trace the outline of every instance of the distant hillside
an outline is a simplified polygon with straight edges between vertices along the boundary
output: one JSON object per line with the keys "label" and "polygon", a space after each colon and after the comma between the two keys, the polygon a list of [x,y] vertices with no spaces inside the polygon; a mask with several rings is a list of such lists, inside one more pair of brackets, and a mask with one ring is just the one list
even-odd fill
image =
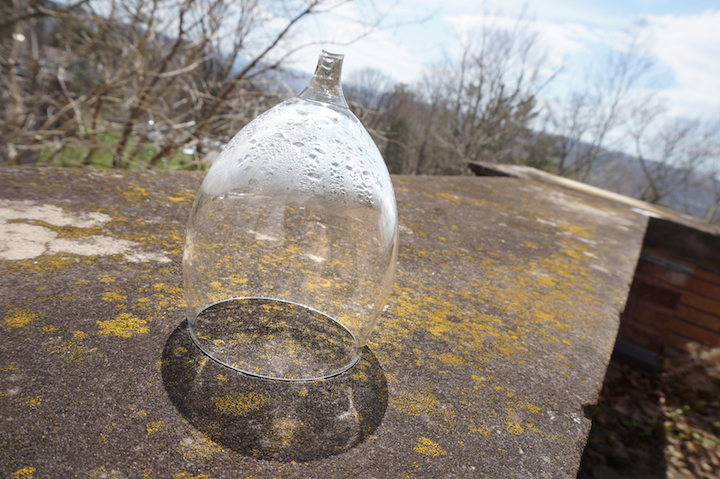
{"label": "distant hillside", "polygon": [[[637,157],[620,152],[603,150],[593,166],[587,183],[628,196],[640,199],[647,182],[642,170],[640,162]],[[712,180],[707,173],[699,172],[690,173],[688,181],[679,186],[670,193],[659,202],[663,206],[698,217],[704,218],[718,193]],[[679,170],[670,166],[665,166],[663,177],[676,178],[683,173]],[[714,222],[720,221],[720,212],[716,212],[713,218]],[[649,166],[658,168],[657,164]]]}

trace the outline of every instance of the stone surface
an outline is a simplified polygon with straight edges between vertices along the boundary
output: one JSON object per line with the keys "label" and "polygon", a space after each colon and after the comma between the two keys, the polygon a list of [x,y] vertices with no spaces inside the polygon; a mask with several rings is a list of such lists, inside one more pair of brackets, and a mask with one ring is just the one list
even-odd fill
{"label": "stone surface", "polygon": [[582,410],[598,397],[648,218],[610,200],[533,181],[513,178],[428,177],[393,177],[401,223],[401,247],[395,289],[359,364],[341,376],[325,381],[290,383],[254,379],[228,370],[203,356],[189,338],[184,314],[181,263],[185,222],[202,173],[130,172],[21,168],[0,170],[0,329],[0,467],[3,477],[356,477],[373,478],[418,477],[558,478],[575,476],[590,425]]}
{"label": "stone surface", "polygon": [[[692,257],[707,258],[718,264],[717,244],[720,233],[720,225],[709,223],[699,218],[657,205],[544,171],[529,166],[480,162],[471,162],[467,165],[476,176],[503,176],[540,182],[559,187],[563,189],[587,193],[597,197],[604,198],[626,205],[634,212],[651,218],[645,241],[660,243],[663,247],[680,250],[680,255],[688,254]],[[700,243],[688,245],[688,243]]]}

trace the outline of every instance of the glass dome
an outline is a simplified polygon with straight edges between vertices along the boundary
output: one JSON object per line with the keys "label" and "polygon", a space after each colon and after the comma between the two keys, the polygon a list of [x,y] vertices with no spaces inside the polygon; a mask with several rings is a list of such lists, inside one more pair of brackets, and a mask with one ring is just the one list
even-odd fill
{"label": "glass dome", "polygon": [[194,341],[210,358],[238,371],[262,377],[289,380],[313,380],[338,374],[354,366],[381,312],[393,282],[398,245],[396,201],[387,168],[373,140],[347,106],[339,83],[343,56],[322,52],[313,78],[303,92],[260,115],[233,137],[209,170],[196,196],[188,226],[183,259],[184,280],[189,328]]}

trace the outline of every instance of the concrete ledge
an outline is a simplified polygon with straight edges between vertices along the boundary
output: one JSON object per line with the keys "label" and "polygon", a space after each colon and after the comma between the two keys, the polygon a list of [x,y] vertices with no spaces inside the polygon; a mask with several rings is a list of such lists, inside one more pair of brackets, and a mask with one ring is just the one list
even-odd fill
{"label": "concrete ledge", "polygon": [[[525,166],[471,163],[469,168],[479,176],[506,176],[550,184],[604,198],[612,199],[627,206],[632,211],[650,217],[644,237],[641,257],[622,318],[616,350],[619,355],[645,367],[653,368],[657,366],[656,354],[666,345],[681,347],[692,341],[714,347],[720,346],[720,225],[710,224],[696,218]],[[650,268],[649,263],[657,265]]]}
{"label": "concrete ledge", "polygon": [[362,477],[575,477],[590,424],[582,409],[597,400],[642,241],[647,218],[614,201],[541,183],[511,178],[443,177],[393,177],[401,222],[401,248],[395,289],[358,367],[332,380],[299,384],[258,381],[230,372],[202,356],[189,342],[184,325],[184,304],[180,266],[185,223],[201,174],[17,168],[0,170],[0,227],[5,238],[0,245],[0,328],[4,337],[0,365],[0,469],[5,477],[33,472],[36,477]]}
{"label": "concrete ledge", "polygon": [[656,219],[665,220],[716,236],[720,235],[720,226],[707,223],[698,218],[639,200],[574,180],[553,174],[529,166],[497,164],[481,162],[472,162],[467,165],[476,176],[506,176],[520,179],[536,181],[580,192],[584,192],[601,198],[605,198],[634,208],[634,212]]}

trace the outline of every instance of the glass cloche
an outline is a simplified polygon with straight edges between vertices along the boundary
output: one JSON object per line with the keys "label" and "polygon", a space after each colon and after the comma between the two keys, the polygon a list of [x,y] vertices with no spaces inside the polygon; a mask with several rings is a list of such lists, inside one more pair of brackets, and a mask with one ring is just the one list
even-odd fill
{"label": "glass cloche", "polygon": [[390,178],[381,154],[365,129],[348,108],[340,84],[343,56],[322,51],[315,74],[303,92],[260,115],[232,138],[209,170],[197,194],[188,225],[183,261],[188,323],[193,340],[210,358],[238,371],[262,377],[289,380],[309,380],[330,377],[354,366],[381,312],[393,282],[398,246],[396,202]]}

